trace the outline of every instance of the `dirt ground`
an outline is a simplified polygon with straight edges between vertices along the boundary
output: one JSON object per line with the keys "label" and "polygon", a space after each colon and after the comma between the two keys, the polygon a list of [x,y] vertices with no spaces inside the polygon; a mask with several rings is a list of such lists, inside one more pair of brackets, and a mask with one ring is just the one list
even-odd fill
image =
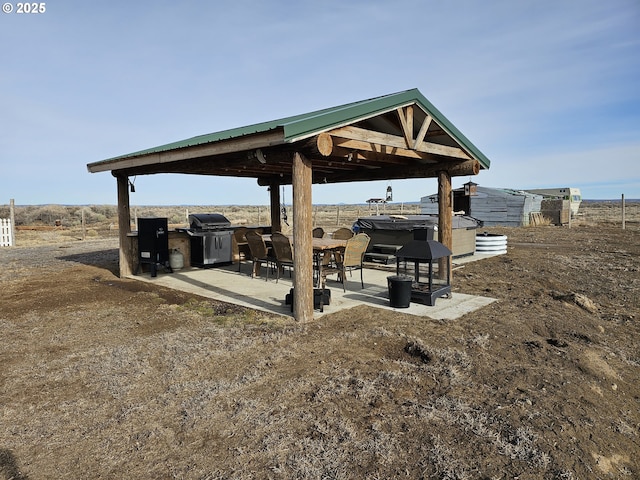
{"label": "dirt ground", "polygon": [[440,479],[543,479],[640,478],[640,229],[637,221],[623,231],[619,226],[593,223],[571,227],[491,228],[484,230],[508,235],[508,254],[464,265],[454,271],[453,292],[491,296],[499,301],[454,321],[437,321],[361,306],[306,324],[117,277],[117,241],[113,238],[80,241],[68,238],[39,245],[0,249],[0,303],[0,479],[283,479],[435,478]]}

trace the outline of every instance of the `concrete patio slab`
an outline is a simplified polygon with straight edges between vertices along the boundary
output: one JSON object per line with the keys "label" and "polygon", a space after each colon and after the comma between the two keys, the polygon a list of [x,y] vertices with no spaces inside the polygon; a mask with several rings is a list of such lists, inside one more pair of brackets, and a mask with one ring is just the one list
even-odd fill
{"label": "concrete patio slab", "polygon": [[[239,305],[271,313],[292,316],[291,305],[285,305],[285,297],[292,287],[292,280],[287,272],[276,284],[275,277],[270,275],[268,280],[263,277],[250,278],[251,265],[246,262],[239,273],[237,264],[204,269],[195,268],[185,269],[171,273],[158,272],[157,277],[152,278],[148,273],[129,277],[139,280],[221,301]],[[346,292],[343,292],[342,284],[328,277],[327,286],[331,291],[331,304],[325,306],[323,312],[314,310],[314,318],[363,304],[379,308],[433,319],[452,320],[496,301],[496,299],[454,292],[450,298],[438,298],[433,307],[414,302],[407,308],[394,308],[390,306],[387,283],[387,277],[395,274],[395,269],[375,268],[364,268],[364,288],[361,288],[359,271],[353,272],[353,276],[347,276]],[[456,264],[488,257],[485,255],[480,257],[456,260]],[[262,275],[267,271],[263,267]]]}

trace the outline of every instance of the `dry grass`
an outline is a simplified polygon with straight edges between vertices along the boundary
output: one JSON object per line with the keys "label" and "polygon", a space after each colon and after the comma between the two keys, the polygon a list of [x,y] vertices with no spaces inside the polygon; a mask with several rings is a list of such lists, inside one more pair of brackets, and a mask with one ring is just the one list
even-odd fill
{"label": "dry grass", "polygon": [[[62,238],[69,241],[85,239],[118,238],[117,211],[115,206],[94,205],[85,207],[52,205],[36,207],[16,207],[16,225],[23,226],[51,227],[50,231],[26,230],[19,231],[18,245],[29,245],[59,242]],[[218,212],[226,216],[233,224],[244,225],[255,225],[268,224],[270,220],[270,209],[265,206],[220,206],[166,207],[132,207],[131,211],[134,224],[137,217],[159,216],[168,218],[168,222],[173,226],[187,226],[188,214]],[[359,217],[375,214],[376,210],[366,205],[318,205],[313,207],[313,225],[323,227],[328,234],[342,227],[351,227]],[[572,221],[572,226],[590,226],[599,225],[616,226],[621,225],[622,219],[620,202],[583,202],[579,216]],[[626,229],[640,229],[640,201],[627,201],[626,210]],[[380,213],[393,214],[419,214],[419,205],[390,204],[380,208]],[[0,206],[0,218],[8,217],[8,206]],[[283,223],[283,232],[292,233],[292,227]],[[83,234],[82,225],[82,209],[85,213],[85,229]],[[291,223],[292,211],[288,206],[289,223]],[[61,223],[61,227],[53,228],[57,220]]]}
{"label": "dry grass", "polygon": [[[41,247],[48,264],[22,270],[19,258],[5,263],[0,319],[0,479],[121,478],[160,479],[428,478],[443,479],[508,478],[637,478],[640,473],[639,355],[640,281],[638,223],[628,230],[584,224],[571,229],[551,227],[496,230],[509,235],[510,254],[467,265],[454,273],[456,291],[493,296],[500,301],[455,321],[435,321],[363,306],[333,314],[307,324],[115,277],[117,252],[74,254],[68,240]],[[249,222],[255,222],[251,212],[243,212]]]}

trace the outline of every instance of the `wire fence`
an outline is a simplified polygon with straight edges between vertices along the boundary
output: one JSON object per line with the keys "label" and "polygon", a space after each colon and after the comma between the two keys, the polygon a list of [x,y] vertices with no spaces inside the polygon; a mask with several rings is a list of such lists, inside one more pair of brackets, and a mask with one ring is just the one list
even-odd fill
{"label": "wire fence", "polygon": [[575,221],[587,224],[602,223],[606,224],[619,225],[625,228],[631,226],[636,226],[640,225],[640,200],[625,201],[620,200],[616,201],[583,201],[581,205]]}

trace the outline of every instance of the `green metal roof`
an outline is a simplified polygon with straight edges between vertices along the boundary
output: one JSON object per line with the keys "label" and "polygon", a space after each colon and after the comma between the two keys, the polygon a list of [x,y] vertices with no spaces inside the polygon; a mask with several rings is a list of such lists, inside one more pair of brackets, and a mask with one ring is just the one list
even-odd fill
{"label": "green metal roof", "polygon": [[402,106],[416,104],[430,114],[432,118],[470,154],[479,161],[483,168],[488,169],[491,161],[470,141],[434,106],[416,89],[412,89],[401,92],[373,98],[299,115],[198,136],[104,160],[104,162],[134,157],[226,140],[254,134],[258,134],[280,129],[284,132],[284,143],[291,143],[342,126],[379,115]]}

